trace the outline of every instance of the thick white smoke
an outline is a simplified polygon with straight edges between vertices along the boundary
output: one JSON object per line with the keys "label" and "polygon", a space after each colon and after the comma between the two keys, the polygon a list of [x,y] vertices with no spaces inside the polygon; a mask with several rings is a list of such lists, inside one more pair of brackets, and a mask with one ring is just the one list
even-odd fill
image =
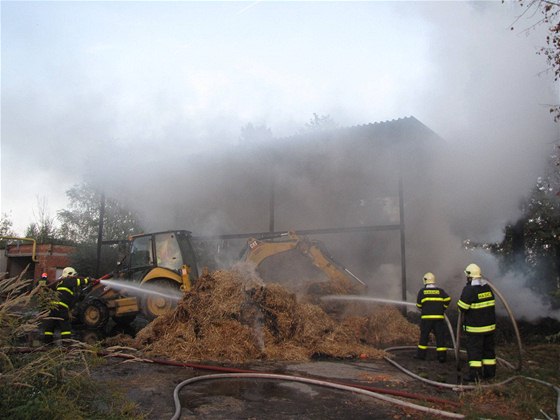
{"label": "thick white smoke", "polygon": [[[505,225],[519,217],[519,203],[530,191],[559,132],[545,105],[559,102],[558,91],[538,50],[545,42],[545,26],[524,34],[534,22],[521,20],[512,32],[509,28],[521,11],[515,4],[496,2],[261,2],[247,9],[234,2],[76,3],[7,2],[2,8],[2,212],[11,211],[21,232],[28,223],[35,195],[45,195],[56,210],[64,208],[63,191],[85,178],[140,213],[148,230],[186,228],[203,235],[268,230],[269,180],[261,177],[271,166],[269,147],[285,148],[282,139],[298,132],[314,113],[331,116],[342,128],[412,115],[445,139],[426,159],[407,156],[410,170],[404,186],[408,288],[413,295],[425,271],[433,271],[444,286],[460,291],[463,267],[476,261],[499,286],[503,282],[493,272],[496,263],[463,251],[462,240],[500,241]],[[399,297],[400,269],[398,239],[388,233],[358,242],[360,250],[337,250],[336,240],[329,241],[338,255],[353,263],[355,254],[371,255],[379,270],[360,272],[391,298]],[[320,225],[325,216],[336,217],[342,225],[360,216],[366,225],[379,215],[363,213],[371,203],[366,197],[346,214],[333,214],[328,205],[304,217],[278,200],[279,229],[308,228],[310,224]],[[315,198],[325,194],[298,172],[278,173],[278,187],[309,193],[298,205],[298,211],[313,209]],[[251,148],[239,140],[241,127],[249,123],[270,127],[274,138]],[[433,174],[427,193],[414,171],[428,163]],[[322,149],[317,165],[337,169],[338,156]],[[361,176],[355,172],[342,174],[326,194],[342,193],[345,180]],[[539,307],[547,315],[545,305],[531,305],[528,311]],[[526,289],[519,283],[515,295]],[[249,179],[253,187],[242,190]],[[289,149],[297,158],[298,148]]]}

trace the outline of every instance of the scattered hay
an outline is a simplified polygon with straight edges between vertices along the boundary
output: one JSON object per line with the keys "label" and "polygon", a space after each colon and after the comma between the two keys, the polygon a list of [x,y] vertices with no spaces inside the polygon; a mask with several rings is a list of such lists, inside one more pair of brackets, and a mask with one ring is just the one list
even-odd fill
{"label": "scattered hay", "polygon": [[150,356],[170,358],[181,361],[225,361],[239,363],[258,359],[304,361],[318,357],[341,358],[354,358],[365,355],[370,358],[381,358],[386,354],[374,344],[403,342],[417,339],[418,329],[404,318],[398,310],[389,307],[376,310],[369,316],[351,316],[339,320],[332,317],[319,306],[308,302],[298,302],[296,295],[278,284],[264,284],[235,271],[218,271],[202,276],[174,311],[159,317],[138,333],[132,344]]}
{"label": "scattered hay", "polygon": [[391,306],[381,306],[375,310],[369,315],[365,329],[366,333],[364,337],[365,341],[379,347],[385,347],[399,345],[416,345],[419,337],[419,327],[411,323],[405,318],[402,315],[398,308]]}

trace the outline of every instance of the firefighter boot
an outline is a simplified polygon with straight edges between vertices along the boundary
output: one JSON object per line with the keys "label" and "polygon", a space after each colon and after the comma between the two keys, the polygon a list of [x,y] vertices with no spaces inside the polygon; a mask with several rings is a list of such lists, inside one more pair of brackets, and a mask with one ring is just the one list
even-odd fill
{"label": "firefighter boot", "polygon": [[482,377],[485,379],[491,379],[495,377],[496,369],[496,365],[484,365],[483,368]]}
{"label": "firefighter boot", "polygon": [[43,337],[43,341],[45,345],[51,345],[53,344],[54,336],[51,334],[45,334]]}
{"label": "firefighter boot", "polygon": [[445,363],[447,359],[447,352],[445,351],[438,351],[437,354],[437,360],[441,363]]}
{"label": "firefighter boot", "polygon": [[479,366],[475,368],[471,367],[469,369],[469,374],[463,378],[464,383],[465,382],[479,382],[481,378],[482,370]]}

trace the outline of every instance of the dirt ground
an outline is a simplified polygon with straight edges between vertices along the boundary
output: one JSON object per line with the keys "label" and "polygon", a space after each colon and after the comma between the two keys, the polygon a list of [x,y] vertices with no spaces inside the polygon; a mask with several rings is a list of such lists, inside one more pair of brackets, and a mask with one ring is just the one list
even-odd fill
{"label": "dirt ground", "polygon": [[[435,419],[440,417],[356,393],[301,383],[274,380],[229,378],[202,381],[184,386],[179,392],[181,404],[181,419],[338,419],[342,418],[365,419]],[[519,416],[519,401],[528,397],[524,387],[530,388],[532,383],[520,382],[514,394],[504,389],[491,395],[474,391],[463,393],[426,384],[405,374],[385,360],[359,359],[337,359],[331,358],[304,362],[283,362],[263,360],[246,364],[234,364],[223,362],[196,362],[200,365],[222,368],[234,368],[265,373],[281,374],[330,381],[348,385],[364,386],[372,390],[381,391],[381,395],[443,411],[467,414],[467,418],[532,418],[539,417],[539,410],[531,407],[531,417]],[[176,411],[173,396],[176,386],[187,379],[200,376],[213,375],[225,372],[190,367],[106,357],[105,363],[92,366],[91,373],[95,380],[119,392],[136,404],[147,420],[171,419]],[[467,367],[463,360],[461,372],[457,372],[457,364],[452,353],[448,353],[448,361],[442,364],[435,360],[435,351],[430,348],[427,361],[414,360],[415,348],[391,351],[392,359],[419,376],[433,381],[457,384],[459,374],[465,374]],[[533,345],[527,348],[523,364],[529,369],[536,366],[549,367],[560,373],[560,356],[557,345]],[[549,413],[554,413],[557,396],[550,390],[537,384],[533,392],[545,397],[535,404]],[[93,344],[108,336],[131,331],[115,329],[110,331],[98,332],[85,330],[77,331],[77,339]],[[499,365],[496,381],[501,381],[518,373]],[[515,347],[510,344],[499,353],[515,365]],[[484,415],[469,414],[468,395]],[[133,324],[132,333],[145,326],[147,321],[140,319]]]}
{"label": "dirt ground", "polygon": [[[302,383],[273,380],[244,379],[222,379],[197,382],[183,387],[179,392],[182,419],[336,419],[342,418],[367,419],[438,418],[409,408],[404,408],[361,394]],[[423,401],[422,397],[433,397],[457,403],[458,399],[456,392],[426,386],[404,374],[384,360],[347,360],[343,361],[320,360],[302,363],[260,362],[256,364],[234,367],[254,371],[304,377],[347,384],[356,384],[382,390],[382,395],[403,400],[402,396],[393,396],[392,392],[407,392],[416,398],[404,398],[408,402],[448,411],[458,410],[455,405]],[[175,411],[173,393],[176,386],[184,380],[197,376],[217,374],[221,372],[141,362],[125,362],[111,357],[107,363],[94,369],[93,378],[116,386],[125,391],[128,398],[137,403],[148,419],[171,419]],[[451,360],[444,364],[428,359],[420,367],[430,379],[441,380],[445,377],[454,380],[456,376],[455,362]],[[417,364],[412,351],[401,351],[395,356],[399,363]]]}

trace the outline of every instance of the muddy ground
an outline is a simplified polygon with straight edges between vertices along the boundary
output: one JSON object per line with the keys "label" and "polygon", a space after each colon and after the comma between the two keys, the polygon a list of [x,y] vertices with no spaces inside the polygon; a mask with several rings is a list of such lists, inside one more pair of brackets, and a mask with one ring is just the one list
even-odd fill
{"label": "muddy ground", "polygon": [[[179,392],[182,419],[338,419],[342,418],[367,419],[443,418],[356,393],[301,383],[260,379],[216,379],[198,382],[184,386]],[[440,410],[459,413],[465,410],[462,401],[462,394],[447,388],[434,387],[405,374],[385,360],[351,359],[342,360],[326,359],[302,363],[260,361],[244,365],[210,362],[197,364],[303,377],[352,385],[365,386],[386,396]],[[106,363],[93,369],[92,374],[95,379],[116,388],[139,407],[148,419],[171,419],[175,411],[173,395],[176,386],[187,379],[199,376],[220,374],[225,372],[137,361],[133,362],[111,357],[106,359]],[[463,360],[460,373],[452,351],[448,355],[448,361],[442,364],[436,361],[434,349],[430,349],[427,361],[414,360],[415,348],[391,351],[391,358],[407,369],[419,376],[433,381],[454,384],[460,383],[461,375],[466,374],[467,367]],[[139,317],[129,329],[122,330],[114,326],[103,332],[78,331],[77,338],[92,344],[108,335],[127,333],[133,334],[148,323]],[[504,367],[498,369],[497,382],[513,375],[512,371]],[[440,399],[435,402],[429,398]]]}
{"label": "muddy ground", "polygon": [[[402,408],[396,405],[356,393],[302,383],[260,379],[220,379],[198,382],[185,386],[179,390],[182,419],[336,419],[344,418],[370,419],[438,418],[409,408]],[[457,402],[459,398],[455,392],[427,386],[403,373],[383,360],[317,360],[304,363],[260,362],[243,366],[227,366],[261,372],[297,376],[348,384],[358,384],[382,391],[381,395],[404,399],[390,394],[396,391],[410,393],[414,398],[404,398],[405,401],[448,411],[458,410],[455,405],[422,401],[422,397],[432,397]],[[96,379],[118,387],[131,400],[137,403],[148,419],[171,419],[175,411],[173,393],[176,386],[183,381],[195,376],[210,375],[222,372],[141,362],[125,362],[111,357],[107,363],[94,369],[92,375]],[[444,364],[431,360],[419,362],[412,358],[413,350],[396,352],[395,359],[417,369],[422,375],[434,380],[456,380],[455,362],[451,360]]]}
{"label": "muddy ground", "polygon": [[[339,419],[343,418],[362,419],[429,419],[444,418],[356,393],[295,382],[258,379],[215,379],[187,385],[179,391],[182,419]],[[385,360],[357,359],[324,359],[305,362],[275,362],[263,360],[242,365],[212,362],[196,364],[211,367],[223,367],[295,376],[362,386],[386,396],[448,412],[469,414],[469,396],[476,399],[475,408],[480,408],[483,415],[472,415],[472,405],[469,418],[532,418],[539,417],[539,411],[532,406],[529,417],[519,414],[518,400],[528,396],[522,388],[511,394],[500,392],[496,395],[484,395],[476,390],[464,393],[426,384],[405,374]],[[107,356],[104,363],[91,367],[91,375],[97,382],[117,391],[135,404],[147,419],[171,419],[176,411],[173,396],[176,386],[187,379],[199,376],[220,374],[225,372],[197,368],[142,361],[134,361]],[[460,375],[466,373],[466,362],[461,362],[462,371],[457,373],[457,365],[452,352],[448,352],[448,361],[442,364],[435,360],[435,351],[430,349],[427,361],[414,360],[415,348],[390,351],[392,359],[419,376],[434,381],[457,385]],[[537,345],[539,352],[528,349],[524,362],[527,367],[548,366],[560,373],[560,354],[556,345]],[[113,334],[134,333],[148,323],[139,318],[129,329],[120,329],[113,326],[102,332],[75,329],[76,339],[94,344]],[[545,395],[544,401],[539,401],[537,408],[544,408],[549,413],[554,413],[556,394],[536,384],[537,392]],[[517,374],[517,372],[499,365],[496,383]],[[508,361],[515,365],[515,347],[511,343],[505,348],[500,348],[499,354],[509,354]]]}
{"label": "muddy ground", "polygon": [[[368,419],[440,418],[425,413],[357,393],[302,383],[260,379],[218,379],[198,382],[182,387],[179,392],[182,419],[339,419],[343,418]],[[223,367],[268,373],[296,376],[340,383],[346,385],[362,385],[387,397],[396,398],[412,403],[447,411],[457,411],[459,397],[456,392],[427,385],[405,374],[385,360],[351,359],[344,360],[325,359],[299,363],[295,362],[259,361],[243,365],[220,364],[213,362],[195,364],[219,368]],[[174,366],[109,357],[104,364],[93,369],[92,374],[94,378],[125,393],[126,397],[137,404],[148,419],[171,419],[175,411],[173,393],[176,386],[187,379],[199,376],[219,374],[226,372]],[[457,367],[453,354],[449,352],[449,360],[444,364],[437,362],[434,351],[430,349],[427,361],[414,360],[415,349],[393,351],[390,356],[404,367],[423,377],[440,382],[457,383]],[[77,338],[92,344],[106,337],[121,333],[133,335],[148,323],[140,317],[125,331],[114,325],[109,324],[105,331],[77,330]],[[423,400],[431,397],[450,401],[456,405]],[[404,398],[394,393],[408,393],[412,398]]]}
{"label": "muddy ground", "polygon": [[[203,380],[186,386],[179,391],[181,406],[180,419],[347,419],[428,419],[443,418],[356,393],[295,382],[259,379],[229,379]],[[197,364],[295,376],[368,387],[368,389],[379,391],[381,395],[440,410],[465,414],[467,408],[462,394],[447,388],[436,387],[424,383],[405,374],[385,360],[355,359],[322,359],[303,363],[260,361],[244,365],[210,362]],[[177,385],[190,378],[221,373],[213,370],[138,361],[132,361],[108,356],[105,363],[92,368],[91,373],[94,379],[120,392],[137,405],[147,419],[171,419],[176,411],[173,394]],[[433,381],[457,384],[461,375],[466,373],[466,363],[461,363],[462,369],[459,373],[454,356],[450,351],[446,364],[435,361],[435,352],[431,349],[427,361],[419,361],[413,358],[415,348],[391,351],[391,358],[419,376]],[[109,336],[123,333],[133,335],[148,323],[139,317],[129,328],[122,329],[110,323],[105,331],[75,330],[77,339],[93,344]],[[506,400],[500,402],[500,408],[489,406],[484,409],[484,417],[494,418],[493,413],[500,413],[499,418],[524,418],[507,415],[509,407]],[[516,374],[512,370],[499,366],[496,381],[501,381]],[[498,401],[483,402],[492,405]],[[552,413],[553,407],[547,410]]]}

